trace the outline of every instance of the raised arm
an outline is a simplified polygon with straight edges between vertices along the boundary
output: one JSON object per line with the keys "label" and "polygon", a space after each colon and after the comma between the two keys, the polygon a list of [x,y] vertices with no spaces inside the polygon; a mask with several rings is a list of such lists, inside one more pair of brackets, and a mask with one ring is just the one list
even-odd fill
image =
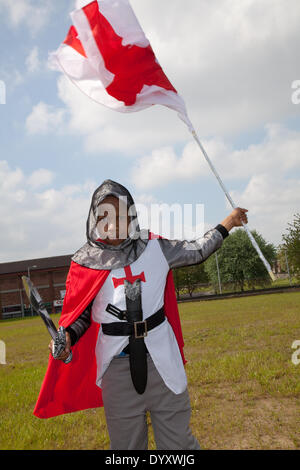
{"label": "raised arm", "polygon": [[247,223],[247,216],[245,213],[248,209],[235,208],[229,216],[224,219],[221,224],[219,224],[214,228],[206,232],[203,237],[191,241],[183,240],[179,240],[157,239],[168,263],[170,268],[174,268],[198,264],[203,262],[222,245],[223,241],[229,234],[229,232],[233,227],[242,225],[242,221]]}

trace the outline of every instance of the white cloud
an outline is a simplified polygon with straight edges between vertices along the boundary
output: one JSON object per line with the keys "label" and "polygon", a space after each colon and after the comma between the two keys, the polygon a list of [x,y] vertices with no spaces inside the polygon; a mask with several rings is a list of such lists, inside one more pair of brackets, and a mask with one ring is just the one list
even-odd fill
{"label": "white cloud", "polygon": [[[262,234],[275,243],[279,243],[288,222],[292,220],[294,214],[300,210],[300,178],[296,176],[299,169],[300,139],[300,132],[289,130],[281,126],[273,124],[266,126],[266,137],[259,143],[242,150],[233,150],[221,140],[204,142],[204,146],[226,187],[229,191],[228,180],[232,186],[236,180],[239,185],[244,182],[244,190],[233,190],[229,192],[235,204],[248,209],[250,228],[257,228]],[[139,189],[146,189],[169,184],[179,181],[193,181],[209,177],[214,179],[214,184],[218,184],[209,167],[196,144],[188,143],[179,158],[171,147],[154,150],[150,155],[138,160],[132,171],[132,182]],[[232,210],[226,198],[227,210]]]}
{"label": "white cloud", "polygon": [[90,4],[89,0],[75,0],[74,3],[74,8],[81,8],[88,4],[89,2]]}
{"label": "white cloud", "polygon": [[46,169],[40,169],[33,172],[28,179],[28,183],[31,188],[35,189],[40,187],[47,186],[52,183],[52,182],[54,178],[54,173]]}
{"label": "white cloud", "polygon": [[[278,244],[282,242],[282,235],[287,228],[287,224],[293,221],[295,214],[300,212],[300,178],[289,178],[284,180],[277,175],[273,175],[265,173],[251,178],[244,191],[231,191],[230,193],[234,200],[238,201],[240,207],[245,207],[249,209],[248,217],[250,229],[254,228],[274,243]],[[228,202],[226,207],[230,208]]]}
{"label": "white cloud", "polygon": [[[177,131],[177,135],[182,139],[189,134],[182,122],[177,119],[176,114],[168,109],[157,106],[139,113],[131,113],[125,114],[114,111],[94,102],[88,98],[72,84],[70,80],[62,76],[58,81],[59,97],[65,104],[70,116],[68,127],[68,132],[80,134],[84,137],[84,145],[86,152],[90,153],[99,154],[99,151],[117,151],[126,154],[137,154],[143,150],[161,144],[165,139],[172,141],[175,128]],[[173,129],[163,125],[166,120],[173,122]]]}
{"label": "white cloud", "polygon": [[192,141],[186,145],[179,159],[172,147],[165,147],[153,150],[150,154],[138,159],[132,170],[132,180],[136,187],[147,189],[155,187],[162,186],[174,181],[189,179],[193,179],[197,176],[207,174],[207,170],[204,159],[201,155],[199,150]]}
{"label": "white cloud", "polygon": [[291,82],[299,76],[296,60],[299,37],[299,26],[300,12],[298,0],[290,0],[288,9],[285,0],[266,0],[262,2],[258,0],[219,0],[217,7],[215,2],[189,0],[188,7],[180,0],[173,0],[171,9],[168,1],[152,0],[150,9],[148,3],[140,0],[132,0],[132,5],[161,63],[177,89],[186,99],[192,120],[202,135],[231,134],[260,125],[267,121],[280,119],[285,114],[297,114],[297,108],[291,104]]}
{"label": "white cloud", "polygon": [[[92,195],[97,185],[92,181],[87,181],[82,184],[68,185],[63,186],[58,189],[49,186],[53,181],[55,175],[47,169],[40,169],[29,174],[25,174],[20,168],[13,168],[5,161],[0,161],[0,216],[2,223],[2,229],[0,233],[0,256],[1,262],[14,261],[20,259],[29,259],[73,253],[86,242],[86,223]],[[162,205],[164,201],[158,201],[154,196],[144,193],[133,195],[139,214],[140,227],[149,228],[154,232],[165,236],[170,233],[182,233],[182,225],[179,220],[175,220],[175,226],[168,221],[161,226],[155,217],[143,219],[142,215],[139,211],[141,205],[151,213],[151,204]],[[186,223],[183,231],[188,238],[195,228]],[[198,234],[202,236],[202,219],[196,230]]]}
{"label": "white cloud", "polygon": [[[131,0],[132,6],[166,73],[186,102],[190,116],[211,159],[225,182],[244,184],[246,190],[235,193],[237,203],[249,207],[254,217],[268,220],[267,234],[279,233],[286,222],[285,216],[298,204],[296,197],[287,187],[298,189],[298,179],[290,174],[299,168],[298,157],[300,148],[298,132],[288,130],[279,123],[296,116],[300,108],[292,103],[292,83],[299,78],[298,55],[300,11],[297,0],[290,0],[288,9],[285,0],[242,0],[219,0],[217,5],[210,1],[189,0],[188,5],[180,0],[170,2],[138,0]],[[99,155],[110,150],[118,159],[121,154],[136,159],[132,171],[132,180],[136,188],[145,190],[165,184],[181,181],[192,181],[196,178],[214,178],[200,151],[175,113],[168,109],[156,106],[142,112],[122,115],[92,102],[64,77],[58,78],[58,94],[64,106],[57,108],[39,102],[26,121],[28,133],[62,132],[82,136],[85,152]],[[259,180],[269,188],[276,185],[268,212],[277,216],[276,231],[265,214],[265,209],[253,198],[259,187]],[[265,139],[259,143],[236,151],[228,142],[243,132],[256,131],[265,127]],[[173,150],[177,143],[185,145],[180,155]],[[264,193],[262,189],[262,197],[256,195],[263,204]],[[277,215],[279,206],[282,213]]]}
{"label": "white cloud", "polygon": [[0,235],[0,257],[2,262],[72,253],[85,242],[85,224],[87,217],[92,193],[96,186],[94,182],[86,182],[80,185],[64,186],[60,189],[44,188],[51,183],[54,175],[49,170],[41,169],[27,175],[21,170],[11,168],[6,161],[0,161],[0,196],[1,200],[0,215],[2,222],[2,229]]}
{"label": "white cloud", "polygon": [[8,64],[7,64],[2,67],[1,68],[0,72],[1,76],[1,80],[4,81],[7,90],[10,90],[11,93],[15,88],[24,83],[24,74],[21,73],[15,66]]}
{"label": "white cloud", "polygon": [[[298,54],[300,11],[297,0],[290,0],[288,9],[285,0],[245,0],[241,2],[234,0],[219,0],[217,9],[214,2],[190,0],[188,8],[181,0],[172,0],[172,9],[169,2],[152,0],[151,5],[145,0],[132,0],[131,4],[166,73],[186,102],[190,116],[202,139],[214,136],[226,138],[256,129],[268,122],[276,122],[297,114],[299,108],[291,103],[291,84],[299,76],[296,58]],[[70,114],[69,128],[65,132],[82,133],[85,152],[98,154],[101,149],[132,155],[151,150],[155,147],[169,146],[175,143],[184,143],[189,137],[188,131],[173,111],[159,106],[140,112],[124,115],[95,104],[85,96],[70,82],[62,78],[58,82],[58,94]],[[89,2],[77,1],[78,7]]]}
{"label": "white cloud", "polygon": [[[175,113],[166,108],[160,107],[159,112],[156,106],[141,113],[130,113],[125,115],[111,110],[89,99],[66,77],[60,76],[58,80],[58,89],[59,97],[66,106],[62,108],[52,106],[42,102],[34,106],[26,121],[27,131],[32,134],[48,134],[59,128],[59,133],[81,135],[84,139],[84,148],[86,152],[98,155],[102,151],[117,151],[129,156],[140,154],[145,149],[149,149],[166,141],[172,142],[175,129],[178,140],[184,140],[188,133],[187,129],[177,117]],[[164,126],[164,121],[173,122],[173,127]]]}
{"label": "white cloud", "polygon": [[[6,161],[0,161],[0,196],[2,203],[0,207],[0,216],[2,221],[3,229],[0,234],[1,262],[50,256],[71,253],[78,249],[85,241],[85,224],[92,194],[97,185],[93,182],[86,182],[82,184],[64,186],[59,189],[47,188],[55,175],[46,169],[41,169],[27,175],[18,168],[11,168]],[[281,240],[281,236],[287,225],[293,218],[294,213],[299,212],[300,200],[300,178],[290,178],[287,185],[283,186],[281,178],[263,174],[251,178],[244,191],[231,191],[232,197],[238,201],[240,206],[249,208],[249,229],[255,228],[269,240],[278,244]],[[211,227],[201,221],[197,227],[184,223],[184,238],[189,238],[195,233],[200,236]],[[141,204],[150,208],[150,204],[160,204],[164,203],[153,196],[142,192],[135,197],[136,205]],[[154,218],[148,226],[148,219],[140,219],[141,226],[149,228],[156,233],[166,235]],[[173,229],[176,233],[180,231],[182,225],[175,221]]]}
{"label": "white cloud", "polygon": [[33,35],[37,33],[46,23],[49,17],[52,8],[50,0],[0,0],[0,11],[5,12],[9,19],[11,25],[15,28],[26,25]]}
{"label": "white cloud", "polygon": [[29,134],[45,134],[55,132],[62,132],[62,128],[64,125],[65,109],[58,109],[52,106],[46,104],[40,101],[33,109],[31,113],[26,120],[26,129]]}
{"label": "white cloud", "polygon": [[[300,132],[290,130],[278,124],[269,124],[265,126],[266,134],[262,142],[251,145],[246,149],[234,150],[221,139],[212,139],[202,142],[209,157],[222,179],[249,180],[253,174],[267,172],[273,175],[283,176],[293,170],[299,168],[300,138]],[[137,188],[151,188],[164,185],[176,181],[193,180],[210,176],[212,173],[198,145],[194,142],[189,142],[184,148],[181,155],[177,156],[172,147],[166,147],[153,150],[151,154],[138,159],[132,170],[132,180]]]}
{"label": "white cloud", "polygon": [[[30,76],[35,73],[40,72],[46,65],[40,60],[39,55],[39,49],[36,45],[34,48],[30,50],[25,59],[25,63],[26,71],[19,72],[21,71],[12,63],[7,62],[3,63],[0,69],[0,75],[1,79],[5,82],[7,88],[11,94],[14,89],[19,86],[24,84],[25,80]],[[1,11],[1,2],[0,4],[0,13]],[[17,64],[18,66],[21,64]]]}
{"label": "white cloud", "polygon": [[39,50],[37,46],[35,46],[30,52],[26,59],[25,64],[26,62],[27,71],[30,73],[34,73],[40,70],[41,64],[39,58]]}

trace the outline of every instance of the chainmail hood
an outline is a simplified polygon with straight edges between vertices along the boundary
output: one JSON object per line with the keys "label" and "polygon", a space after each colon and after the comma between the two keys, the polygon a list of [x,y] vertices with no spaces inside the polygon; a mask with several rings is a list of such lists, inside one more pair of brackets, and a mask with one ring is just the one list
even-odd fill
{"label": "chainmail hood", "polygon": [[[129,192],[125,187],[118,183],[108,179],[103,182],[95,191],[93,195],[86,226],[87,243],[76,252],[72,258],[73,261],[85,267],[93,269],[106,269],[110,270],[124,267],[132,263],[139,257],[146,247],[149,239],[149,231],[144,229],[140,230],[133,198]],[[96,231],[97,219],[97,209],[100,203],[108,196],[114,196],[120,199],[126,200],[128,209],[130,206],[129,218],[130,216],[130,226],[135,227],[127,238],[119,245],[115,246],[107,244],[97,240],[98,236]]]}

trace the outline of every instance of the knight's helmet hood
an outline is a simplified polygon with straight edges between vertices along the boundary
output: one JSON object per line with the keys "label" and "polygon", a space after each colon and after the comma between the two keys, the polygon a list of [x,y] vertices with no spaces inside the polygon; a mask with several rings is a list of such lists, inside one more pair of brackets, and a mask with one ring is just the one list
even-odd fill
{"label": "knight's helmet hood", "polygon": [[[138,224],[136,208],[135,207],[134,201],[130,193],[125,187],[118,183],[111,180],[105,180],[95,191],[93,195],[88,218],[86,232],[88,242],[93,246],[99,246],[103,248],[114,249],[119,249],[131,243],[132,239],[137,239],[140,235],[140,229]],[[124,200],[127,204],[127,208],[130,209],[130,226],[136,229],[130,233],[128,238],[119,245],[117,247],[99,242],[96,241],[99,237],[96,231],[97,220],[98,216],[97,210],[100,203],[108,196],[114,196],[119,199]]]}
{"label": "knight's helmet hood", "polygon": [[[79,250],[75,254],[71,259],[81,265],[95,269],[113,269],[123,267],[131,263],[137,259],[146,247],[149,237],[149,231],[144,229],[140,229],[137,217],[137,213],[133,198],[128,190],[122,185],[114,181],[107,179],[96,189],[93,195],[86,226],[87,243]],[[113,196],[118,198],[127,203],[127,208],[129,209],[130,225],[131,230],[127,238],[119,245],[115,246],[104,243],[99,240],[99,236],[96,229],[98,217],[98,206],[107,196]]]}

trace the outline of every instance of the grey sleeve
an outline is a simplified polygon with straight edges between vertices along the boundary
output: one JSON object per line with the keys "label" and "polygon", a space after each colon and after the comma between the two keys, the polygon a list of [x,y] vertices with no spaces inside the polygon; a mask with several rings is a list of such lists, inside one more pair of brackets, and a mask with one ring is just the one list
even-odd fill
{"label": "grey sleeve", "polygon": [[158,239],[158,241],[170,268],[174,268],[198,264],[203,262],[222,245],[223,241],[229,234],[225,227],[220,224],[206,232],[203,237],[191,241],[183,240],[178,240]]}
{"label": "grey sleeve", "polygon": [[71,340],[71,346],[72,346],[78,342],[78,341],[88,329],[91,323],[91,312],[92,302],[77,319],[77,320],[68,327],[65,329],[69,332]]}

